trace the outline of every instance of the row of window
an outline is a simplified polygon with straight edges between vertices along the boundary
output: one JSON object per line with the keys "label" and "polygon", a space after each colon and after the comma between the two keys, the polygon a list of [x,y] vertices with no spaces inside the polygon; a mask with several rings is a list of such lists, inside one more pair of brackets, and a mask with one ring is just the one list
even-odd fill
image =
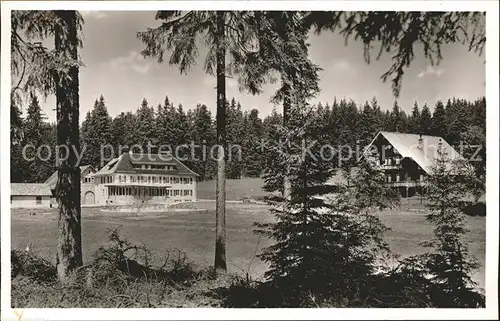
{"label": "row of window", "polygon": [[90,183],[94,182],[94,178],[92,177],[84,177],[84,183]]}
{"label": "row of window", "polygon": [[[150,183],[157,184],[193,184],[193,178],[184,177],[158,176],[138,175],[140,176],[134,175],[129,175],[127,179],[127,175],[118,175],[118,183],[147,183],[152,184]],[[113,176],[105,176],[100,178],[100,184],[109,183],[113,183]]]}
{"label": "row of window", "polygon": [[138,169],[149,169],[166,170],[175,170],[178,168],[174,165],[160,165],[142,164],[135,164],[134,163],[133,168]]}
{"label": "row of window", "polygon": [[158,188],[150,188],[146,189],[137,187],[116,187],[112,186],[114,187],[109,187],[109,196],[135,196],[139,197],[144,196],[193,196],[193,190],[166,189]]}
{"label": "row of window", "polygon": [[[385,158],[384,160],[384,164],[382,165],[400,165],[401,161],[401,158],[397,157],[393,158]],[[377,164],[380,165],[380,159],[377,159]]]}
{"label": "row of window", "polygon": [[[409,177],[408,174],[403,175],[403,177],[401,177],[399,176],[401,175],[392,173],[393,174],[390,174],[386,175],[386,181],[388,182],[392,182],[392,181],[396,182],[400,182],[402,181],[404,182],[408,180],[416,180],[416,178]],[[422,174],[420,174],[419,179],[421,181],[425,180],[424,179],[424,175]]]}
{"label": "row of window", "polygon": [[[128,183],[138,183],[169,184],[193,184],[193,178],[180,177],[158,176],[154,176],[140,175],[138,176],[130,175],[128,179]],[[118,175],[118,179],[120,183],[127,183],[127,175]]]}
{"label": "row of window", "polygon": [[[36,196],[36,205],[41,205],[42,203],[42,197],[40,196]],[[11,195],[10,200],[11,205],[13,202],[14,197]]]}

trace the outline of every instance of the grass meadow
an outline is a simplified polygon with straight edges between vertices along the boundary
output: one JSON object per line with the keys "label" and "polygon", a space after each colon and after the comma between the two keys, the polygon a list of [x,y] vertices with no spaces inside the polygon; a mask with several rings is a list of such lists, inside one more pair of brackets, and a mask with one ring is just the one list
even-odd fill
{"label": "grass meadow", "polygon": [[[188,258],[201,267],[212,265],[214,256],[215,212],[215,201],[199,201],[185,206],[203,209],[184,212],[148,213],[138,215],[121,213],[117,214],[101,213],[100,208],[82,208],[82,225],[84,261],[90,261],[94,252],[107,241],[108,230],[120,227],[122,236],[135,244],[145,245],[152,250],[153,257],[160,261],[165,250],[178,248],[186,253]],[[228,271],[240,274],[248,272],[252,278],[260,280],[267,266],[254,256],[264,247],[270,244],[269,240],[254,234],[253,222],[268,222],[274,220],[267,205],[228,202],[227,207],[227,249]],[[57,236],[57,210],[53,209],[33,215],[28,214],[34,211],[13,209],[12,214],[12,249],[24,250],[28,246],[33,253],[55,263]],[[415,209],[409,204],[397,209],[379,212],[381,219],[391,230],[386,233],[386,239],[394,253],[404,256],[420,253],[426,250],[418,244],[432,236],[432,226],[425,221],[425,210]],[[471,232],[467,236],[471,253],[483,264],[485,256],[485,217],[467,217],[468,226]],[[480,288],[484,286],[484,265],[473,275]]]}

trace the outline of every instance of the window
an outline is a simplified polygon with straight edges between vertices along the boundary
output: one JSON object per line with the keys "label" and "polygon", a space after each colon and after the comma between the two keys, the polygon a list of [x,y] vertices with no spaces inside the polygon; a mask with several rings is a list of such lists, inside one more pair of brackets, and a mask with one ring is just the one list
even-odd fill
{"label": "window", "polygon": [[148,183],[151,183],[151,176],[148,176]]}
{"label": "window", "polygon": [[179,177],[175,177],[174,183],[177,184],[179,184],[180,180]]}
{"label": "window", "polygon": [[189,196],[193,196],[193,190],[189,190],[190,194]]}
{"label": "window", "polygon": [[12,205],[13,202],[13,196],[11,194],[10,201]]}
{"label": "window", "polygon": [[38,205],[42,204],[42,197],[40,196],[36,196],[36,204]]}
{"label": "window", "polygon": [[193,178],[190,178],[190,184],[194,183],[193,182]]}

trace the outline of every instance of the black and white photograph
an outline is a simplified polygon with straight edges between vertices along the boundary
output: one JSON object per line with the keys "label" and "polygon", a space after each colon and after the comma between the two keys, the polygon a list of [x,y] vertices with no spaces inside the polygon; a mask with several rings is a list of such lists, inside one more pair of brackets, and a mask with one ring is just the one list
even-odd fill
{"label": "black and white photograph", "polygon": [[2,2],[1,211],[2,245],[2,320],[82,319],[317,318],[498,318],[498,3],[491,1],[407,1],[378,4],[360,1],[310,3],[246,1],[193,2],[79,1]]}

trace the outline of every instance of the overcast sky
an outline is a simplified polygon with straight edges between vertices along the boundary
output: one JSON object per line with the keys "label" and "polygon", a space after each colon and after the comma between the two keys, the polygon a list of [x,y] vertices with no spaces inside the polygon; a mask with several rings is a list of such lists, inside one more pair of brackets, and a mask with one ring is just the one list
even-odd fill
{"label": "overcast sky", "polygon": [[[152,59],[143,59],[139,53],[145,46],[136,38],[136,32],[159,25],[154,12],[126,12],[94,11],[82,13],[86,22],[83,27],[84,39],[84,48],[80,51],[85,67],[80,69],[80,123],[84,118],[86,113],[91,109],[96,98],[103,94],[110,114],[113,117],[123,111],[135,111],[145,96],[152,107],[163,101],[166,94],[176,105],[182,103],[185,109],[193,108],[198,103],[206,104],[215,116],[215,78],[203,72],[204,51],[200,50],[198,64],[186,75],[181,75],[176,66],[169,67],[168,63],[160,65]],[[378,61],[373,60],[369,65],[364,62],[362,45],[353,40],[345,47],[343,37],[328,32],[318,35],[310,35],[310,58],[324,70],[320,74],[320,95],[310,103],[331,103],[334,97],[352,99],[361,104],[375,96],[383,109],[391,108],[394,100],[390,81],[383,83],[380,77],[391,65],[390,55],[385,55]],[[466,47],[461,45],[446,45],[443,49],[444,59],[439,66],[432,67],[424,57],[422,51],[418,51],[412,65],[404,74],[402,91],[398,103],[406,111],[410,111],[416,99],[421,107],[427,102],[432,110],[437,99],[445,100],[452,96],[473,99],[485,95],[485,73],[484,56],[480,57],[474,53],[468,52]],[[228,80],[227,89],[227,99],[234,97],[240,101],[244,110],[257,108],[264,117],[274,108],[269,100],[278,85],[267,85],[262,95],[254,96],[239,92],[235,81]],[[55,97],[50,97],[45,101],[41,101],[42,107],[50,122],[55,120]]]}

